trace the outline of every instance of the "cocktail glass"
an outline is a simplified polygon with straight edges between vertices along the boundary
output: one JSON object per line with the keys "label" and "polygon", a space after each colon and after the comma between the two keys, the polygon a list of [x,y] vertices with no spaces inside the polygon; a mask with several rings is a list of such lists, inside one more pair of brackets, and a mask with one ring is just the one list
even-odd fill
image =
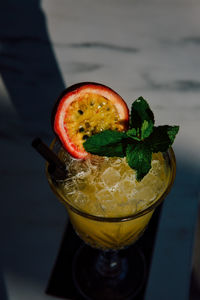
{"label": "cocktail glass", "polygon": [[[136,242],[144,232],[157,206],[162,202],[169,192],[174,182],[176,170],[176,165],[175,156],[171,147],[164,155],[169,172],[168,181],[165,189],[161,195],[154,201],[140,211],[130,215],[126,215],[118,217],[102,217],[90,214],[78,208],[70,201],[70,197],[65,196],[57,181],[50,173],[48,169],[48,162],[46,169],[47,178],[51,188],[60,201],[65,205],[71,222],[77,234],[86,243],[76,253],[73,265],[73,276],[75,285],[81,294],[85,299],[98,300],[121,300],[132,299],[137,296],[144,282],[145,264],[144,257],[136,248],[126,255],[121,250]],[[60,150],[60,145],[58,141],[54,140],[50,148],[58,154]]]}

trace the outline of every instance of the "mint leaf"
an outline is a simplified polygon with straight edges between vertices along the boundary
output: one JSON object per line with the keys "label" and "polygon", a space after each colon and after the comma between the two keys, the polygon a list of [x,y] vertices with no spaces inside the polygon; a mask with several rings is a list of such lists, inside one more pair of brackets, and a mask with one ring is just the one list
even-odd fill
{"label": "mint leaf", "polygon": [[152,152],[163,152],[167,151],[169,147],[173,144],[175,137],[179,130],[179,126],[171,126],[166,125],[162,126],[154,127],[153,132],[147,139],[146,142],[149,146],[151,148]]}
{"label": "mint leaf", "polygon": [[138,133],[136,129],[134,128],[130,129],[126,132],[126,134],[127,136],[137,141],[141,141],[140,140],[137,136],[138,136]]}
{"label": "mint leaf", "polygon": [[131,168],[136,170],[136,179],[139,181],[148,173],[151,167],[152,152],[150,148],[144,143],[143,142],[139,142],[136,144],[128,144],[126,150],[126,158],[127,162]]}
{"label": "mint leaf", "polygon": [[170,146],[172,145],[179,130],[179,126],[168,126],[168,128],[167,133],[170,139]]}
{"label": "mint leaf", "polygon": [[130,123],[132,129],[133,127],[136,131],[138,139],[142,140],[146,138],[152,133],[154,124],[154,116],[147,102],[143,97],[139,97],[138,99],[133,102],[131,109],[131,118]]}
{"label": "mint leaf", "polygon": [[126,141],[127,137],[125,133],[123,132],[109,130],[105,130],[105,131],[99,133],[92,136],[88,138],[86,142],[82,143],[86,151],[97,155],[102,156],[115,157],[113,156],[120,157],[124,157],[125,155]]}

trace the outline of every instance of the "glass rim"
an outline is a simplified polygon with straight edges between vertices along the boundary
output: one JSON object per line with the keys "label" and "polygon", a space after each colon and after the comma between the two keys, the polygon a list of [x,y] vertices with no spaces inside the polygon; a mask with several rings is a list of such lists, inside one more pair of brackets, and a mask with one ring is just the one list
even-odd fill
{"label": "glass rim", "polygon": [[[61,193],[58,193],[57,188],[56,188],[48,171],[48,162],[46,162],[46,167],[45,167],[47,179],[51,188],[55,195],[59,198],[62,203],[74,212],[79,215],[85,218],[91,219],[96,221],[105,222],[123,222],[132,220],[140,217],[152,211],[163,202],[164,199],[168,194],[174,182],[176,174],[176,160],[174,152],[171,146],[165,153],[168,155],[170,168],[170,176],[168,184],[166,188],[157,201],[155,201],[151,204],[142,210],[138,212],[125,216],[115,217],[106,217],[93,215],[86,212],[73,206],[67,199],[63,197]],[[53,147],[56,141],[56,139],[54,139],[50,146],[51,150]]]}

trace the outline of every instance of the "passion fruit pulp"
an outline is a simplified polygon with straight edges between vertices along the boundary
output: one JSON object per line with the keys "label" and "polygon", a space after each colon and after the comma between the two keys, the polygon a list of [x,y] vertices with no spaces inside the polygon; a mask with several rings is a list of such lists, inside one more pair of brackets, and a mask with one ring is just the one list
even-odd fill
{"label": "passion fruit pulp", "polygon": [[53,129],[67,151],[76,158],[85,158],[88,154],[84,149],[83,144],[88,137],[95,134],[108,129],[122,131],[126,130],[128,126],[129,111],[127,106],[123,99],[114,91],[110,88],[101,84],[90,82],[84,82],[72,86],[63,91],[57,101],[54,109],[52,115]]}

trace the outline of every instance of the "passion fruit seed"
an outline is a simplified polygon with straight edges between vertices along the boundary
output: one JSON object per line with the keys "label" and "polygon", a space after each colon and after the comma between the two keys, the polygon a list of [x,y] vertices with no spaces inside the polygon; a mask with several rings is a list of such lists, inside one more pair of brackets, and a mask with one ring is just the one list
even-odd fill
{"label": "passion fruit seed", "polygon": [[78,131],[81,133],[82,132],[84,132],[84,128],[82,127],[80,127]]}
{"label": "passion fruit seed", "polygon": [[88,135],[84,135],[82,139],[85,140],[86,140],[90,137]]}
{"label": "passion fruit seed", "polygon": [[90,123],[89,122],[85,122],[85,125],[87,129],[90,128]]}
{"label": "passion fruit seed", "polygon": [[78,113],[81,115],[83,115],[83,111],[82,110],[78,110]]}

